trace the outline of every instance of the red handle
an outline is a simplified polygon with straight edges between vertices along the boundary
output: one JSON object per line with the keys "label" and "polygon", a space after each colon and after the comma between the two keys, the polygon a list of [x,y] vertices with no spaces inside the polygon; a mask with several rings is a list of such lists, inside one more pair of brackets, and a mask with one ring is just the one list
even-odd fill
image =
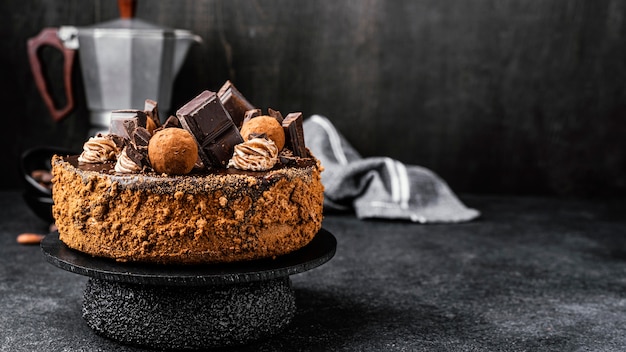
{"label": "red handle", "polygon": [[134,18],[136,7],[136,0],[118,0],[118,8],[120,13],[120,17],[123,19],[130,19]]}
{"label": "red handle", "polygon": [[[58,28],[44,28],[37,36],[29,39],[27,43],[29,61],[35,80],[36,85],[54,121],[57,122],[63,119],[74,107],[74,102],[72,93],[71,74],[74,58],[75,50],[71,49],[67,49],[57,35]],[[64,60],[63,77],[67,102],[65,106],[60,108],[56,107],[50,94],[44,77],[42,71],[41,63],[38,54],[38,49],[44,45],[48,45],[58,49],[62,52]]]}

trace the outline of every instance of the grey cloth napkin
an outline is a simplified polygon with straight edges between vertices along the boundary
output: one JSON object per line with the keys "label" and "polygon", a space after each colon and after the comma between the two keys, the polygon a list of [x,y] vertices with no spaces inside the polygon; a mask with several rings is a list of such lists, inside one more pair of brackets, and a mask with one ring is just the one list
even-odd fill
{"label": "grey cloth napkin", "polygon": [[353,210],[359,219],[372,218],[403,219],[421,223],[463,222],[477,218],[481,214],[477,210],[466,207],[456,196],[445,182],[433,172],[420,166],[407,165],[388,157],[372,157],[364,158],[352,147],[327,118],[319,115],[314,115],[304,121],[303,128],[307,146],[323,165],[322,182],[325,187],[324,207],[328,210]]}

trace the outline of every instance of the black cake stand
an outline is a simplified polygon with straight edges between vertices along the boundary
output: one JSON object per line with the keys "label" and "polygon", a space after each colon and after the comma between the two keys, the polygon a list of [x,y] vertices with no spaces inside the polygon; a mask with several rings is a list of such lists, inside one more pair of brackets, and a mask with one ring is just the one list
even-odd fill
{"label": "black cake stand", "polygon": [[166,265],[131,263],[121,263],[105,258],[97,258],[71,249],[59,240],[58,232],[50,233],[40,244],[47,261],[62,269],[89,277],[84,293],[82,315],[89,326],[97,333],[122,343],[161,349],[202,349],[243,344],[278,333],[289,324],[296,311],[295,297],[289,276],[315,268],[330,260],[335,254],[337,239],[329,232],[322,228],[308,245],[299,250],[277,258],[227,264],[203,265]]}

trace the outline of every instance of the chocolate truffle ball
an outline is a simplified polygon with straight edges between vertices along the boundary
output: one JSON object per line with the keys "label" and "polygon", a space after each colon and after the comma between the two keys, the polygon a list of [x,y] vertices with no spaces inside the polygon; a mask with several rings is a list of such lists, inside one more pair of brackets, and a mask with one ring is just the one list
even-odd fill
{"label": "chocolate truffle ball", "polygon": [[274,117],[264,115],[262,116],[255,117],[243,124],[240,132],[244,141],[248,140],[250,134],[266,134],[268,138],[272,140],[278,148],[279,151],[283,149],[285,142],[285,136],[284,131],[281,125]]}
{"label": "chocolate truffle ball", "polygon": [[149,141],[148,150],[148,156],[151,164],[154,170],[159,173],[164,173],[172,175],[183,175],[189,173],[193,168],[198,157],[198,147],[192,135],[184,129],[176,128],[166,128],[155,133]]}
{"label": "chocolate truffle ball", "polygon": [[146,122],[146,128],[152,135],[154,132],[154,131],[157,127],[156,123],[150,118],[148,118]]}

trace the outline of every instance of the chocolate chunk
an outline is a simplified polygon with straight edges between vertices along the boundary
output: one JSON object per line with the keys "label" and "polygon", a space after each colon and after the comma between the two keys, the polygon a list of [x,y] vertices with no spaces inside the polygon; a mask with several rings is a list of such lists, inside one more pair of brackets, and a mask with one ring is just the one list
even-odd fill
{"label": "chocolate chunk", "polygon": [[244,115],[244,119],[242,125],[244,124],[253,118],[261,115],[261,109],[252,109],[247,111],[246,111]]}
{"label": "chocolate chunk", "polygon": [[288,149],[284,148],[279,154],[278,158],[281,163],[282,164],[286,166],[296,166],[298,163],[298,158],[294,156],[292,152]]}
{"label": "chocolate chunk", "polygon": [[303,128],[302,129],[303,116],[301,112],[297,112],[295,113],[291,113],[287,115],[282,124],[285,134],[286,142],[286,146],[292,151],[295,156],[302,157],[307,157],[307,150],[305,146]]}
{"label": "chocolate chunk", "polygon": [[171,115],[165,122],[162,127],[165,128],[181,128],[180,122],[176,116]]}
{"label": "chocolate chunk", "polygon": [[108,138],[113,141],[113,142],[119,150],[123,149],[123,147],[127,144],[125,139],[122,137],[118,135],[113,134],[109,134],[107,138]]}
{"label": "chocolate chunk", "polygon": [[136,128],[141,127],[146,127],[147,115],[143,111],[137,110],[117,110],[112,112],[111,111],[110,133],[124,138],[130,140]]}
{"label": "chocolate chunk", "polygon": [[248,140],[255,138],[269,139],[268,138],[267,133],[250,133],[248,136]]}
{"label": "chocolate chunk", "polygon": [[152,119],[155,124],[157,128],[161,126],[161,123],[158,111],[158,104],[156,101],[149,99],[145,99],[144,111],[148,118]]}
{"label": "chocolate chunk", "polygon": [[275,118],[281,125],[283,121],[283,117],[280,111],[273,110],[272,108],[268,108],[268,115]]}
{"label": "chocolate chunk", "polygon": [[142,167],[150,167],[149,159],[147,155],[147,148],[144,150],[139,149],[135,148],[132,144],[130,144],[125,147],[126,151],[126,155],[136,164]]}
{"label": "chocolate chunk", "polygon": [[198,144],[200,157],[205,166],[226,167],[228,162],[233,154],[234,146],[244,142],[237,128],[233,122],[230,116],[214,92],[204,91],[177,111],[177,116],[183,128],[190,132]]}
{"label": "chocolate chunk", "polygon": [[135,147],[140,148],[147,148],[151,137],[152,137],[151,133],[145,128],[141,127],[138,127],[135,131],[133,135],[133,142]]}
{"label": "chocolate chunk", "polygon": [[255,108],[235,87],[230,81],[226,81],[224,85],[220,89],[217,94],[221,102],[230,115],[231,118],[236,127],[241,128],[244,119],[244,115],[247,111]]}

